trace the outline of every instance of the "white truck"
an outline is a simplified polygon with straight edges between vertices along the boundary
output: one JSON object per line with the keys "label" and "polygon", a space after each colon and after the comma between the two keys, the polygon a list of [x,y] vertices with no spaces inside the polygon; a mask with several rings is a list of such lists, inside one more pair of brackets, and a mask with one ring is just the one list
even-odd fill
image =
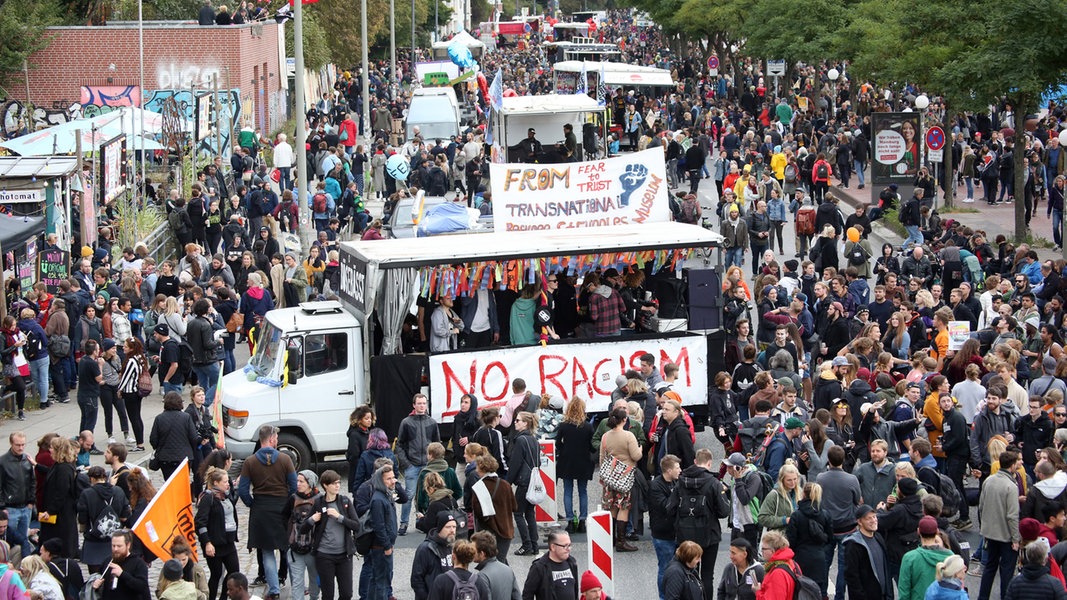
{"label": "white truck", "polygon": [[[518,146],[527,137],[529,129],[534,129],[537,138],[542,144],[547,154],[553,154],[555,144],[562,144],[565,138],[564,126],[570,123],[576,136],[582,160],[593,160],[593,155],[602,158],[606,156],[606,107],[598,105],[596,100],[582,94],[551,94],[547,95],[504,97],[501,111],[494,111],[492,154],[493,163],[520,162]],[[586,143],[595,140],[593,146]]]}
{"label": "white truck", "polygon": [[[504,346],[431,354],[401,354],[401,333],[419,295],[427,269],[460,264],[472,268],[501,266],[506,270],[520,261],[571,257],[572,264],[635,252],[689,250],[687,259],[665,267],[660,277],[682,290],[682,277],[697,268],[706,274],[713,265],[713,248],[720,245],[721,235],[700,227],[670,222],[612,226],[573,231],[534,231],[342,243],[340,301],[311,303],[269,312],[262,324],[261,336],[247,366],[225,376],[221,384],[226,446],[240,459],[255,451],[259,426],[271,424],[280,428],[280,449],[290,455],[299,469],[345,456],[350,413],[359,405],[373,403],[380,426],[392,435],[410,410],[413,394],[421,391],[429,396],[431,413],[447,433],[463,393],[475,393],[482,407],[504,404],[512,378],[523,377],[531,391],[585,399],[591,414],[607,412],[616,376],[639,367],[639,356],[652,352],[658,366],[670,360],[681,367],[676,387],[696,422],[704,423],[710,376],[722,368],[724,335],[721,330],[709,331],[682,331],[598,339],[571,339],[545,346]],[[708,289],[706,298],[689,298],[691,304],[705,304],[721,295],[717,289]]]}

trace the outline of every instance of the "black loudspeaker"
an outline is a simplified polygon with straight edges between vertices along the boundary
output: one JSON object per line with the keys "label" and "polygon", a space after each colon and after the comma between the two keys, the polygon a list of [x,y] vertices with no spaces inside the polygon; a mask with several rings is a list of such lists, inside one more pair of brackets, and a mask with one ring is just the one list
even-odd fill
{"label": "black loudspeaker", "polygon": [[689,304],[689,330],[704,330],[717,329],[721,327],[722,292],[720,275],[715,269],[692,269],[687,272]]}
{"label": "black loudspeaker", "polygon": [[646,282],[646,289],[653,292],[654,297],[658,300],[659,304],[657,315],[660,319],[687,319],[687,313],[686,308],[688,303],[686,297],[687,291],[685,281],[676,277],[673,272],[661,271],[661,273]]}

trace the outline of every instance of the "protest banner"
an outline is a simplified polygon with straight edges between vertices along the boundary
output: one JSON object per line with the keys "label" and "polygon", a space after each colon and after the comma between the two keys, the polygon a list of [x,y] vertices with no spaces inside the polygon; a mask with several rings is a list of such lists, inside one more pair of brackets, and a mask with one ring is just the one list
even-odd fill
{"label": "protest banner", "polygon": [[568,399],[577,396],[586,401],[588,413],[606,412],[610,405],[616,377],[628,370],[640,368],[640,356],[646,352],[655,356],[657,366],[671,361],[679,366],[679,375],[672,388],[684,398],[683,405],[706,403],[708,388],[707,341],[704,336],[682,336],[669,338],[624,340],[608,342],[572,343],[558,345],[493,348],[491,352],[474,351],[430,355],[431,415],[439,422],[451,422],[459,408],[461,395],[472,392],[480,399],[479,408],[504,405],[511,393],[510,383],[515,378],[525,378],[528,389],[534,393],[546,393]]}
{"label": "protest banner", "polygon": [[39,280],[45,283],[49,293],[54,294],[58,292],[60,282],[68,278],[69,270],[69,252],[64,250],[46,250],[39,253],[38,269],[39,275]]}
{"label": "protest banner", "polygon": [[490,167],[495,231],[558,230],[667,221],[671,219],[664,156],[661,149],[651,149],[625,156],[594,161],[555,164],[491,163]]}

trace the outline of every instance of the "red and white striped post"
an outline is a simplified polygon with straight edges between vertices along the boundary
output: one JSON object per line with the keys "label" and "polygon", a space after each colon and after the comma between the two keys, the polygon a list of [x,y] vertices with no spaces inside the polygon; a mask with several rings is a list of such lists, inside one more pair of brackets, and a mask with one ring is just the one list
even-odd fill
{"label": "red and white striped post", "polygon": [[546,500],[535,507],[536,523],[547,523],[556,524],[558,520],[558,512],[556,478],[556,453],[554,440],[539,440],[541,457],[540,473],[546,492]]}
{"label": "red and white striped post", "polygon": [[610,596],[614,596],[613,570],[614,548],[612,530],[614,522],[610,511],[598,511],[589,515],[586,522],[588,545],[588,560],[589,568],[602,583],[604,593]]}

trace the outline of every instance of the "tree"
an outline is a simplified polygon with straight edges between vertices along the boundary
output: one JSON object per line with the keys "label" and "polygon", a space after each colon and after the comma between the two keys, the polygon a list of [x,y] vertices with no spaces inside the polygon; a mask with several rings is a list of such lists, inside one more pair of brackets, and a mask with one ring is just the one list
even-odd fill
{"label": "tree", "polygon": [[[1059,39],[1061,25],[1067,18],[1067,4],[1059,0],[982,0],[966,3],[949,0],[930,0],[916,4],[905,0],[864,0],[852,13],[851,23],[839,30],[834,46],[836,55],[852,60],[852,73],[882,81],[909,81],[944,98],[946,106],[953,112],[965,110],[984,111],[1006,99],[1012,102],[1020,129],[1024,115],[1037,111],[1037,101],[1045,91],[1067,78],[1067,46]],[[1026,231],[1022,193],[1025,176],[1022,153],[1015,152],[1016,168],[1016,239],[1024,238]]]}
{"label": "tree", "polygon": [[[50,42],[51,36],[47,35],[45,27],[59,23],[59,10],[56,4],[48,0],[7,0],[0,8],[0,85],[7,84],[12,76],[23,71],[24,65],[34,52],[44,49]],[[32,62],[28,66],[34,68]]]}
{"label": "tree", "polygon": [[[315,71],[331,62],[331,53],[326,34],[318,22],[318,18],[311,10],[302,13],[303,24],[302,30],[304,53],[304,64],[306,69]],[[286,56],[294,56],[294,36],[295,28],[291,22],[285,26],[286,46]]]}
{"label": "tree", "polygon": [[826,58],[826,50],[831,44],[833,34],[848,22],[846,6],[842,2],[831,0],[811,0],[807,2],[779,2],[775,0],[757,0],[749,10],[742,28],[747,52],[752,55],[772,59],[785,59],[790,65],[799,62],[816,63]]}

